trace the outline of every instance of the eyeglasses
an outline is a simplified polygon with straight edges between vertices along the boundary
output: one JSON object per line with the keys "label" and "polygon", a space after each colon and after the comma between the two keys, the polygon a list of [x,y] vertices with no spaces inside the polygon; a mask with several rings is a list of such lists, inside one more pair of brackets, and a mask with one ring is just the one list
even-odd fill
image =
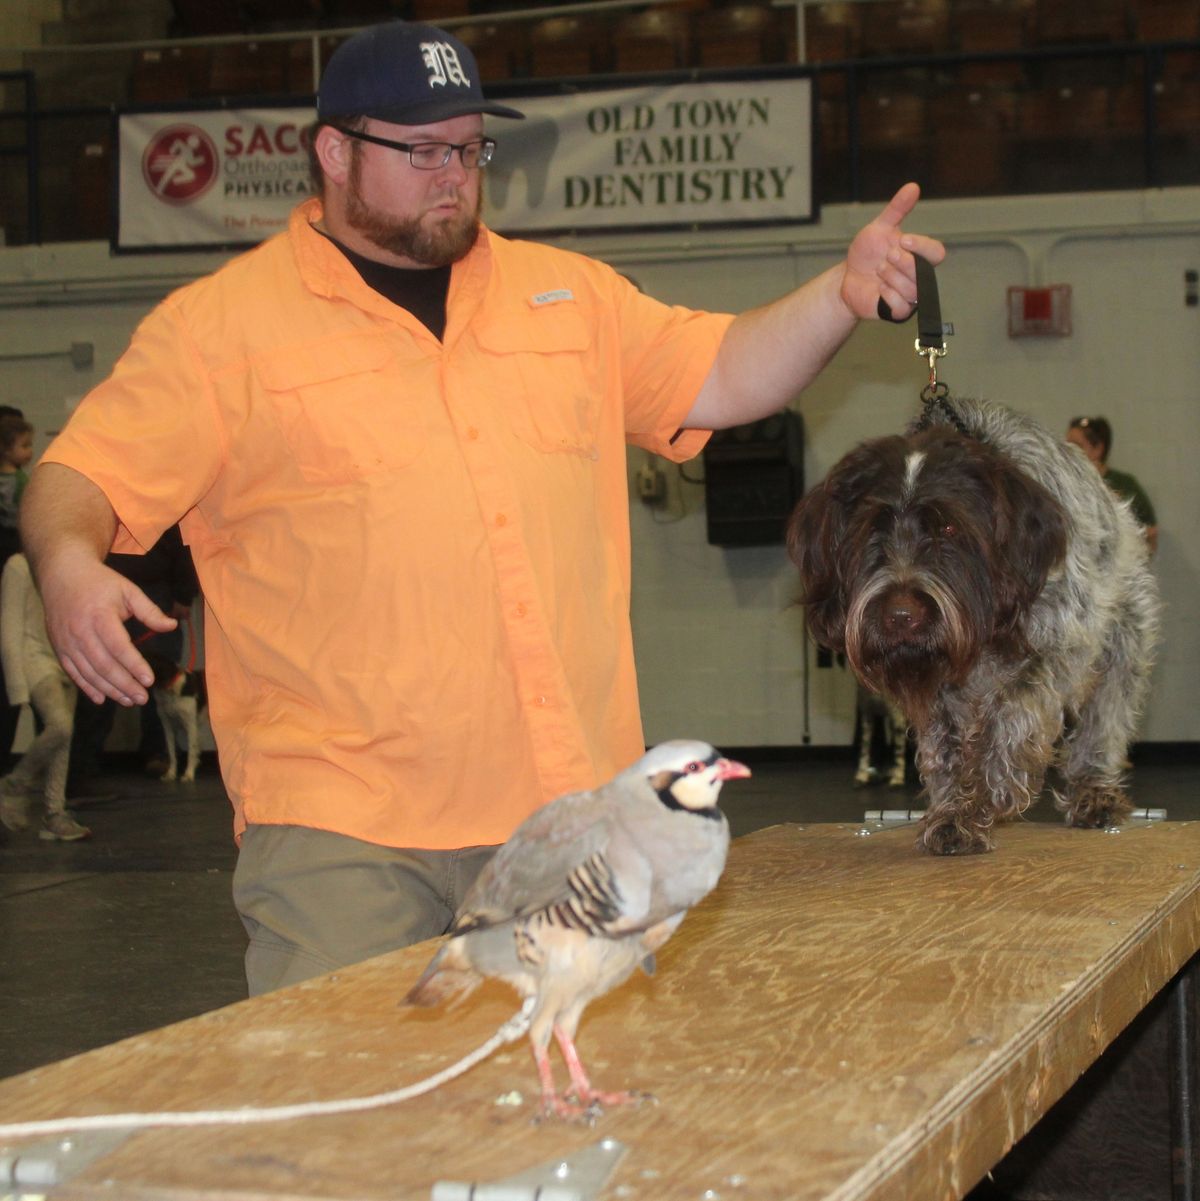
{"label": "eyeglasses", "polygon": [[338,126],[332,126],[339,132],[351,138],[407,152],[410,163],[416,169],[429,171],[441,169],[448,164],[454,151],[458,151],[463,168],[470,170],[484,167],[491,161],[496,147],[495,139],[485,138],[461,144],[438,142],[405,143]]}

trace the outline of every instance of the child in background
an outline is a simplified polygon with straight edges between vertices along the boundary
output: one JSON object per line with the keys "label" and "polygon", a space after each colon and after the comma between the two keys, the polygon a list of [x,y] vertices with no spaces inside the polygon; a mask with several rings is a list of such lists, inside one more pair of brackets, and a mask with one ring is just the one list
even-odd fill
{"label": "child in background", "polygon": [[29,482],[29,473],[25,471],[34,455],[34,427],[6,407],[6,411],[0,411],[0,567],[14,551],[20,550],[20,537],[17,531],[17,511],[20,505],[20,496]]}
{"label": "child in background", "polygon": [[0,566],[13,553],[20,549],[18,529],[18,511],[21,495],[29,478],[26,470],[33,456],[33,426],[9,406],[0,406]]}
{"label": "child in background", "polygon": [[[11,555],[21,549],[18,528],[18,512],[21,495],[28,480],[27,467],[33,456],[32,440],[33,428],[26,420],[21,410],[9,405],[0,404],[0,571]],[[0,671],[0,775],[8,770],[12,748],[20,713],[20,706],[9,705],[2,671]]]}
{"label": "child in background", "polygon": [[24,554],[12,554],[0,575],[0,645],[9,702],[15,704],[32,703],[45,727],[22,756],[15,770],[0,781],[0,822],[11,831],[29,827],[27,812],[31,796],[41,785],[45,810],[39,837],[46,840],[73,841],[89,837],[92,831],[76,821],[66,808],[65,787],[77,689],[59,664],[46,634],[44,610]]}

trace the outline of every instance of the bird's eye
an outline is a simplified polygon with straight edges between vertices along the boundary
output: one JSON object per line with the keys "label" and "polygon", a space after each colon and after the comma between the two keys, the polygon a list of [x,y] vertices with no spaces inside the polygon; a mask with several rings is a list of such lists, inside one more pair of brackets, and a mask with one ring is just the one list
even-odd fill
{"label": "bird's eye", "polygon": [[691,761],[684,768],[685,773],[692,774],[703,771],[706,765],[700,761]]}

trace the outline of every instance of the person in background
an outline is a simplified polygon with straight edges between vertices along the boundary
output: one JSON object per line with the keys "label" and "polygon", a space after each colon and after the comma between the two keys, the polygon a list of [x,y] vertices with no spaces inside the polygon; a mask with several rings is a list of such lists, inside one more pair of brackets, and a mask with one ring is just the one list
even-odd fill
{"label": "person in background", "polygon": [[76,841],[89,837],[92,831],[79,823],[67,809],[65,788],[72,729],[76,688],[58,661],[47,635],[44,611],[24,554],[12,554],[0,574],[0,657],[3,661],[8,698],[13,705],[32,704],[43,726],[12,772],[0,779],[0,823],[13,832],[29,828],[28,808],[33,795],[40,789],[45,803],[39,838],[52,841]]}
{"label": "person in background", "polygon": [[18,526],[18,510],[22,494],[29,478],[27,469],[33,457],[33,427],[19,411],[8,406],[0,406],[0,553],[4,558],[20,549]]}
{"label": "person in background", "polygon": [[564,249],[500,237],[480,224],[481,174],[495,147],[482,116],[522,116],[483,97],[470,48],[437,27],[397,21],[363,30],[338,46],[320,82],[313,146],[321,192],[295,208],[287,230],[170,297],[143,321],[111,377],[85,398],[33,474],[21,523],[59,657],[90,700],[144,705],[153,676],[124,628],[130,616],[159,631],[175,623],[135,585],[103,564],[107,553],[145,550],[179,521],[204,592],[209,712],[240,848],[233,895],[249,937],[245,969],[255,994],[445,932],[475,875],[524,818],[559,794],[593,787],[644,754],[630,623],[627,443],[679,462],[698,454],[710,433],[779,411],[815,377],[863,319],[906,319],[916,306],[915,253],[940,263],[942,244],[901,229],[920,193],[908,183],[852,241],[844,258],[784,298],[737,316],[672,307],[642,293],[608,265]]}
{"label": "person in background", "polygon": [[1133,514],[1141,525],[1151,554],[1157,550],[1158,526],[1153,505],[1139,481],[1131,474],[1115,470],[1107,462],[1112,444],[1112,432],[1110,424],[1104,417],[1079,417],[1071,420],[1065,439],[1079,448],[1098,470],[1111,490],[1117,495],[1130,503]]}
{"label": "person in background", "polygon": [[[28,479],[27,468],[32,458],[32,440],[33,428],[19,408],[0,404],[0,571],[12,555],[20,550],[18,519],[20,500]],[[9,769],[21,706],[9,703],[3,673],[0,669],[0,775]]]}
{"label": "person in background", "polygon": [[[125,624],[128,634],[141,653],[152,651],[178,664],[184,652],[184,624],[190,619],[192,606],[198,593],[198,582],[191,555],[176,525],[168,528],[146,554],[108,554],[104,564],[132,582],[161,610],[178,623],[167,631],[150,630],[134,617]],[[113,727],[117,705],[110,697],[97,706],[80,693],[76,709],[67,794],[79,805],[107,798],[111,793],[100,780],[102,751]],[[167,768],[165,735],[152,691],[141,710],[139,754],[145,774],[160,778]]]}

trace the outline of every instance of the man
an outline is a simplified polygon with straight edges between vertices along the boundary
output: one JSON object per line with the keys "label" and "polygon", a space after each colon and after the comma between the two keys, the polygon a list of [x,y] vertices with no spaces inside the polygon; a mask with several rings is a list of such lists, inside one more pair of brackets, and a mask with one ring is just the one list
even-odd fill
{"label": "man", "polygon": [[288,231],[172,296],[145,320],[111,377],[87,398],[39,466],[26,497],[23,528],[61,661],[90,699],[142,704],[152,677],[121,626],[132,615],[154,630],[172,625],[140,591],[101,564],[108,549],[143,550],[176,520],[193,552],[205,600],[210,715],[240,843],[234,898],[250,936],[246,974],[255,993],[442,932],[481,864],[529,812],[556,795],[608,778],[643,752],[629,624],[629,549],[625,441],[680,461],[698,453],[710,429],[750,421],[786,405],[882,300],[895,320],[910,314],[916,291],[912,251],[940,262],[941,244],[899,230],[919,191],[909,184],[855,240],[845,261],[776,303],[738,317],[691,312],[657,303],[605,265],[542,245],[507,241],[479,227],[480,169],[491,154],[482,115],[520,116],[483,98],[469,49],[435,27],[395,22],[368,30],[339,47],[321,81],[314,147],[324,193],[295,210]]}

